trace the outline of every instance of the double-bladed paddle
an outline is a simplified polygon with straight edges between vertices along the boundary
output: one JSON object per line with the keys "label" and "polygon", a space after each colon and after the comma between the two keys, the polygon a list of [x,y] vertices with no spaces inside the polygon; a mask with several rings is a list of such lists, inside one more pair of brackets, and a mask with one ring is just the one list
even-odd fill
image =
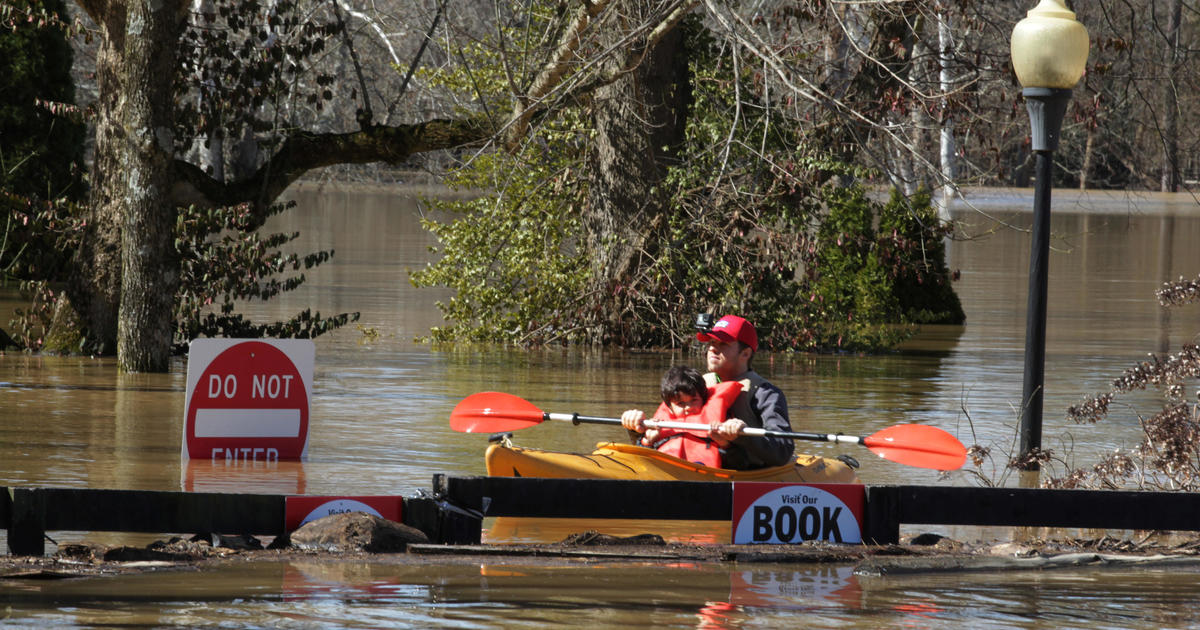
{"label": "double-bladed paddle", "polygon": [[[863,445],[884,459],[911,466],[940,470],[958,470],[966,461],[967,452],[964,446],[948,432],[932,426],[916,424],[901,424],[889,427],[865,437],[847,435],[775,431],[751,427],[743,428],[742,435],[832,442]],[[528,428],[549,420],[568,421],[573,423],[610,424],[621,425],[620,419],[545,412],[520,397],[500,392],[481,392],[466,397],[451,412],[450,425],[453,430],[463,432],[500,433]],[[710,427],[705,424],[654,420],[648,419],[643,422],[648,427],[707,431]]]}

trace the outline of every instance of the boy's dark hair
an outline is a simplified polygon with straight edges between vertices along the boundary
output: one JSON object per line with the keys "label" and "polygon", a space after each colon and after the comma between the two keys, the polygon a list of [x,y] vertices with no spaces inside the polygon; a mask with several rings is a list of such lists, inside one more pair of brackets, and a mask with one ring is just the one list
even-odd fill
{"label": "boy's dark hair", "polygon": [[661,380],[661,393],[663,402],[669,402],[681,395],[689,395],[697,397],[703,405],[708,400],[708,388],[702,375],[695,369],[685,366],[675,366],[668,369]]}

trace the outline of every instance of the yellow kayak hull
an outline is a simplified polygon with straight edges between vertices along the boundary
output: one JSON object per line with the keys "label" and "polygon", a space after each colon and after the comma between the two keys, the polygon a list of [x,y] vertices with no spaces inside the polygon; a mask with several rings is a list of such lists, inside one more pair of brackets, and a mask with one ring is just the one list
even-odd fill
{"label": "yellow kayak hull", "polygon": [[602,441],[591,454],[567,453],[520,447],[499,443],[491,444],[484,455],[488,476],[507,477],[708,481],[743,481],[821,483],[860,483],[852,467],[839,460],[804,454],[798,455],[792,464],[749,471],[739,471],[709,467],[689,462],[645,447]]}

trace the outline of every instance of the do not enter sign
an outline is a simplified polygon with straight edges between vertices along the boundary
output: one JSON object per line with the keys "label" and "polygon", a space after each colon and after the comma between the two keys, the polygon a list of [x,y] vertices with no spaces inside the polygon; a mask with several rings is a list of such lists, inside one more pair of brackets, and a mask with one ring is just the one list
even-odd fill
{"label": "do not enter sign", "polygon": [[189,353],[183,447],[184,458],[207,458],[238,462],[262,462],[303,459],[306,452],[315,347],[311,340],[285,340],[197,339],[190,344]]}

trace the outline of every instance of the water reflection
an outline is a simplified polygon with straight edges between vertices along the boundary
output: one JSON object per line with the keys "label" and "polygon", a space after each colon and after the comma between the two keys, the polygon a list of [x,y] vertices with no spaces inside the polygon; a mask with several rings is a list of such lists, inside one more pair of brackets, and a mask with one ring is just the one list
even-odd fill
{"label": "water reflection", "polygon": [[808,610],[806,609],[837,607],[849,609],[861,609],[863,593],[852,566],[817,565],[800,570],[776,567],[732,572],[730,576],[730,602],[739,606],[748,606]]}
{"label": "water reflection", "polygon": [[1125,570],[1087,568],[1047,571],[925,573],[891,577],[858,576],[846,565],[753,565],[731,568],[700,562],[575,561],[543,558],[511,559],[444,558],[435,564],[397,555],[371,559],[285,561],[235,564],[203,570],[67,580],[0,581],[0,616],[7,624],[50,623],[60,627],[155,626],[414,628],[422,627],[515,628],[557,626],[707,628],[777,627],[848,628],[907,627],[1087,628],[1190,627],[1200,619],[1191,603],[1200,592],[1195,563]]}
{"label": "water reflection", "polygon": [[685,544],[729,544],[732,540],[731,523],[726,521],[699,521],[644,519],[586,519],[505,517],[484,518],[483,529],[483,542],[488,543],[538,543],[550,541],[562,541],[574,534],[589,531],[616,537],[629,537],[649,533],[657,534],[667,542]]}
{"label": "water reflection", "polygon": [[1083,628],[1176,627],[1194,627],[1200,616],[1186,602],[1200,593],[1196,583],[1197,567],[1193,563],[1142,569],[1089,569],[1033,572],[1013,571],[955,574],[940,573],[886,578],[858,576],[864,595],[864,608],[878,610],[882,605],[923,619],[913,622],[919,627],[951,627],[953,623],[966,623],[987,627],[1032,628],[1079,627]]}
{"label": "water reflection", "polygon": [[183,474],[180,485],[181,489],[188,492],[277,494],[284,495],[302,495],[307,493],[307,486],[304,462],[275,460],[270,462],[229,461],[222,458],[184,460],[182,467]]}

